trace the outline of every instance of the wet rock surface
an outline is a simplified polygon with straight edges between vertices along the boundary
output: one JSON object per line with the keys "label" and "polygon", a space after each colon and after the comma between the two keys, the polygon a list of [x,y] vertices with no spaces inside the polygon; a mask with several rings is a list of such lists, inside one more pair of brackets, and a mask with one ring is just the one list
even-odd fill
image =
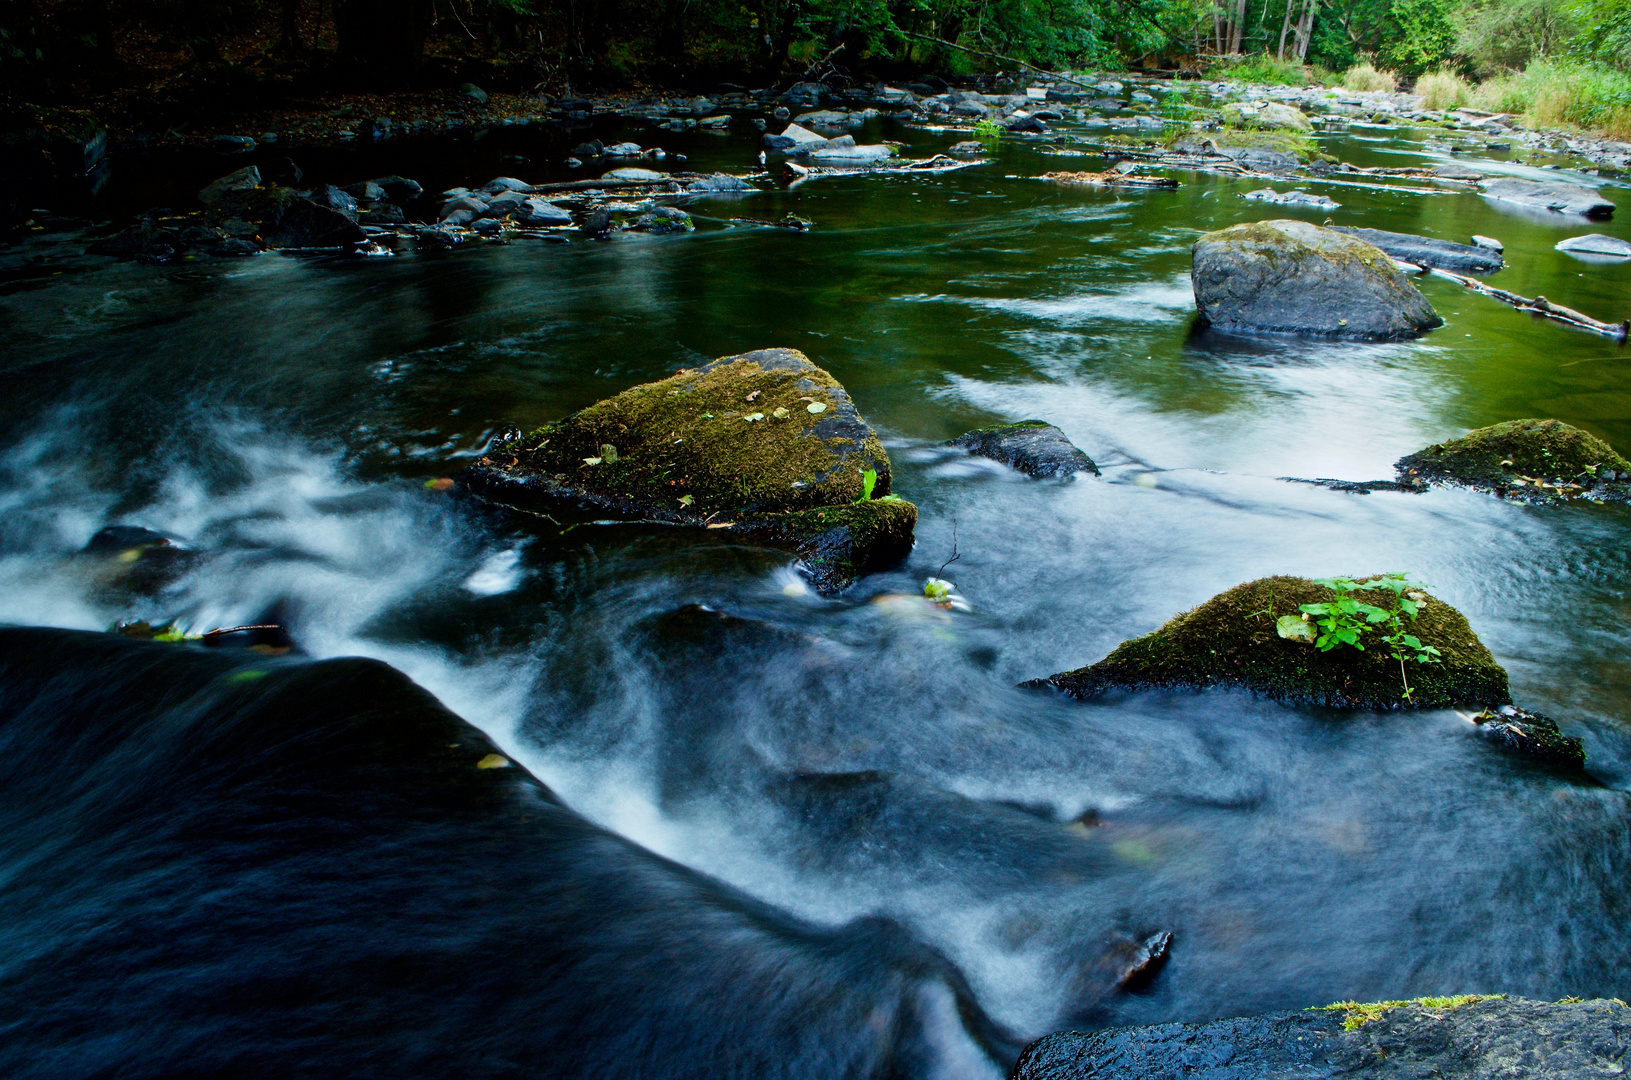
{"label": "wet rock surface", "polygon": [[1198,310],[1215,329],[1226,332],[1279,333],[1371,340],[1413,337],[1442,323],[1430,304],[1380,249],[1343,233],[1292,219],[1238,225],[1202,236],[1193,246],[1192,283]]}
{"label": "wet rock surface", "polygon": [[[1343,647],[1321,652],[1312,637],[1287,637],[1278,626],[1281,616],[1299,620],[1301,604],[1331,602],[1336,593],[1303,577],[1275,576],[1246,583],[1215,596],[1194,610],[1175,616],[1154,632],[1122,643],[1101,661],[1028,684],[1052,686],[1075,697],[1089,698],[1117,689],[1237,687],[1285,702],[1341,709],[1441,708],[1497,706],[1511,703],[1506,674],[1458,611],[1425,593],[1417,593],[1420,612],[1409,632],[1441,652],[1439,663],[1409,663],[1410,698],[1403,697],[1400,666],[1374,638],[1365,651]],[[1360,589],[1352,594],[1355,599],[1385,608],[1392,601],[1379,590]]]}
{"label": "wet rock surface", "polygon": [[1067,477],[1081,471],[1099,475],[1099,469],[1090,457],[1072,444],[1060,428],[1040,420],[1027,420],[1016,423],[974,430],[952,440],[952,445],[965,448],[973,455],[990,458],[1036,478]]}
{"label": "wet rock surface", "polygon": [[1488,272],[1501,269],[1505,264],[1500,252],[1489,248],[1376,229],[1341,226],[1331,226],[1332,230],[1353,236],[1376,247],[1393,258],[1423,266],[1463,272]]}
{"label": "wet rock surface", "polygon": [[1601,438],[1555,419],[1521,419],[1477,429],[1460,438],[1432,445],[1399,460],[1396,465],[1400,479],[1406,482],[1455,484],[1533,501],[1573,496],[1618,499],[1631,498],[1631,463]]}
{"label": "wet rock surface", "polygon": [[626,518],[752,535],[796,549],[812,582],[823,592],[838,592],[858,575],[904,556],[911,548],[917,508],[891,495],[888,455],[841,385],[797,350],[773,349],[726,357],[659,382],[637,386],[567,418],[500,443],[461,476],[469,486],[497,502],[527,507],[576,502]]}
{"label": "wet rock surface", "polygon": [[1535,181],[1512,178],[1502,178],[1481,184],[1483,194],[1490,199],[1515,204],[1531,209],[1592,218],[1606,218],[1611,216],[1616,205],[1593,189],[1581,185],[1552,181]]}
{"label": "wet rock surface", "polygon": [[1383,1010],[1379,1018],[1346,1031],[1342,1011],[1307,1010],[1219,1020],[1201,1024],[1175,1024],[1052,1034],[1030,1045],[1021,1055],[1012,1080],[1310,1080],[1339,1077],[1394,1078],[1447,1078],[1544,1077],[1550,1080],[1583,1080],[1624,1074],[1631,1045],[1631,1011],[1622,1002],[1600,999],[1569,1003],[1492,998],[1451,1007],[1406,1003]]}

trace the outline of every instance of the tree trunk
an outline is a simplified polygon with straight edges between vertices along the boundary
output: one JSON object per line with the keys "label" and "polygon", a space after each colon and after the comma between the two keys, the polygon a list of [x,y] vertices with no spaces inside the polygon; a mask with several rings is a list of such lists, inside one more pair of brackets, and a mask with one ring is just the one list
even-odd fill
{"label": "tree trunk", "polygon": [[1232,31],[1230,49],[1231,54],[1241,54],[1243,37],[1247,11],[1247,0],[1237,0],[1234,15],[1234,23]]}
{"label": "tree trunk", "polygon": [[432,0],[333,0],[335,28],[341,54],[363,66],[370,74],[389,83],[406,84],[417,74],[426,37],[433,18]]}
{"label": "tree trunk", "polygon": [[1285,59],[1286,39],[1291,30],[1292,22],[1292,14],[1296,0],[1285,0],[1285,9],[1277,52],[1277,59],[1282,61]]}
{"label": "tree trunk", "polygon": [[1304,63],[1310,44],[1313,24],[1318,0],[1307,0],[1305,10],[1298,26],[1297,35],[1297,52],[1296,57],[1299,64]]}

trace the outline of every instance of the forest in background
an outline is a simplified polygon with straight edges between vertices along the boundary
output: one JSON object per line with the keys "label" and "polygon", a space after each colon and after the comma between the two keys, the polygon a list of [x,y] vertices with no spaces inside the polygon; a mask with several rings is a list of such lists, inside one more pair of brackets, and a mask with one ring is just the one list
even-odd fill
{"label": "forest in background", "polygon": [[1631,0],[8,0],[0,17],[0,89],[9,104],[86,102],[124,95],[126,108],[165,110],[203,99],[258,105],[292,94],[421,88],[473,81],[493,89],[557,94],[629,89],[762,85],[790,79],[904,79],[916,74],[968,75],[995,70],[1150,68],[1272,82],[1336,81],[1411,86],[1426,78],[1434,96],[1538,115],[1540,121],[1631,132]]}

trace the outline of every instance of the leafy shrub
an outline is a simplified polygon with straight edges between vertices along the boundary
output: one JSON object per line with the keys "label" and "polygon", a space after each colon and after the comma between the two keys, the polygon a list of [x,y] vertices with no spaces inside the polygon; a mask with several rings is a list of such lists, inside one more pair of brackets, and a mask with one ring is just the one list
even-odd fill
{"label": "leafy shrub", "polygon": [[1310,80],[1302,65],[1295,62],[1278,60],[1266,53],[1262,53],[1240,58],[1228,58],[1215,63],[1207,73],[1213,77],[1257,84],[1295,86],[1299,87],[1308,85]]}
{"label": "leafy shrub", "polygon": [[1483,75],[1522,69],[1533,60],[1546,58],[1561,52],[1578,27],[1571,0],[1481,0],[1462,9],[1454,16],[1459,51],[1464,54],[1476,73]]}
{"label": "leafy shrub", "polygon": [[1378,70],[1368,62],[1363,62],[1349,69],[1342,78],[1341,87],[1358,92],[1393,92],[1397,86],[1397,79],[1391,72]]}

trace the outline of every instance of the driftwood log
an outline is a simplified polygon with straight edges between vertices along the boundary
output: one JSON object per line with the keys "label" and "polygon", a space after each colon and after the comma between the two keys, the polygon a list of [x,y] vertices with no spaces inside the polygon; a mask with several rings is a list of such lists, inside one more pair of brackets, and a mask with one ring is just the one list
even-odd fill
{"label": "driftwood log", "polygon": [[1453,281],[1471,290],[1496,299],[1522,310],[1625,343],[1631,335],[1631,320],[1614,323],[1603,322],[1570,308],[1551,302],[1541,295],[1531,299],[1451,271],[1434,268],[1430,273]]}
{"label": "driftwood log", "polygon": [[1113,169],[1100,172],[1084,172],[1056,171],[1043,174],[1038,179],[1059,183],[1098,186],[1115,186],[1172,189],[1180,186],[1177,180],[1169,177],[1158,177],[1142,176]]}

